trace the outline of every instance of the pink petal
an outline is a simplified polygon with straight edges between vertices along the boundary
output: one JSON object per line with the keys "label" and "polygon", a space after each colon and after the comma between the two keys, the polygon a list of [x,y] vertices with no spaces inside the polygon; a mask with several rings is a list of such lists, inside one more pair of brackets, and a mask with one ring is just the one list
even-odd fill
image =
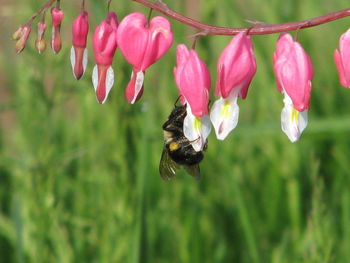
{"label": "pink petal", "polygon": [[184,63],[179,65],[174,69],[176,83],[179,89],[179,93],[183,96],[190,106],[193,114],[198,117],[201,117],[208,114],[208,107],[210,83],[210,74],[204,62],[200,60],[197,54],[194,50],[189,50],[189,55],[186,60],[182,59],[185,55],[181,54],[183,52],[187,55],[187,51],[181,47],[177,49],[180,54],[176,55],[180,57],[177,60]]}
{"label": "pink petal", "polygon": [[137,69],[141,69],[143,59],[147,46],[149,38],[149,35],[148,31],[145,27],[146,23],[146,19],[144,15],[140,13],[132,13],[125,17],[121,22],[119,26],[117,35],[118,43],[119,48],[126,60]]}
{"label": "pink petal", "polygon": [[350,86],[348,85],[346,80],[345,77],[343,65],[341,58],[341,57],[338,50],[335,50],[334,53],[334,58],[335,62],[338,72],[340,82],[342,86],[350,88]]}
{"label": "pink petal", "polygon": [[226,46],[224,50],[220,56],[217,67],[218,79],[216,87],[216,94],[220,94],[223,98],[227,98],[233,91],[237,93],[240,97],[245,98],[247,94],[249,85],[252,79],[256,72],[256,64],[255,57],[253,51],[253,46],[250,37],[244,33],[240,33],[232,38],[228,46]]}
{"label": "pink petal", "polygon": [[86,47],[87,37],[89,29],[88,18],[88,14],[85,10],[73,21],[72,28],[72,40],[73,46],[78,47],[84,48]]}
{"label": "pink petal", "polygon": [[307,110],[309,108],[309,104],[311,89],[311,80],[313,76],[313,71],[310,58],[298,42],[294,41],[290,34],[281,34],[281,35],[277,42],[276,50],[274,56],[274,70],[276,77],[278,83],[284,92],[286,92],[291,99],[296,110],[301,111]]}
{"label": "pink petal", "polygon": [[169,21],[163,17],[158,16],[153,18],[150,22],[149,34],[150,34],[149,40],[141,66],[141,70],[144,70],[157,61],[162,57],[171,46],[173,41],[173,35]]}

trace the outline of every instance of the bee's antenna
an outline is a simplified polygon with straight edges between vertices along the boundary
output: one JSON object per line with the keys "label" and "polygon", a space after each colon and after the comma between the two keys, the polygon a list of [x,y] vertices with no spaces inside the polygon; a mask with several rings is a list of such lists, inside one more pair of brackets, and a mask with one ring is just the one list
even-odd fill
{"label": "bee's antenna", "polygon": [[179,95],[177,99],[174,104],[174,106],[175,108],[178,101],[179,101],[182,95]]}

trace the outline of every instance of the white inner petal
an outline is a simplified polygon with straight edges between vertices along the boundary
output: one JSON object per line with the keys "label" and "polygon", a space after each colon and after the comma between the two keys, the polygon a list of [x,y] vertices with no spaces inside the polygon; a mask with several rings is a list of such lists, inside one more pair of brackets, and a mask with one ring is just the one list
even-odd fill
{"label": "white inner petal", "polygon": [[[144,81],[144,74],[141,70],[140,72],[137,72],[136,76],[135,87],[135,91],[133,99],[131,102],[131,104],[134,104],[142,88]],[[132,76],[133,78],[133,74],[132,72]]]}
{"label": "white inner petal", "polygon": [[98,82],[98,72],[97,65],[95,65],[93,69],[92,78],[93,86],[95,91],[97,90]]}
{"label": "white inner petal", "polygon": [[86,48],[84,49],[83,60],[83,75],[85,72],[87,67],[88,59],[88,49]]}
{"label": "white inner petal", "polygon": [[111,66],[107,69],[106,80],[106,94],[104,100],[103,99],[102,104],[105,103],[105,102],[108,97],[110,91],[113,86],[114,82],[114,72]]}
{"label": "white inner petal", "polygon": [[237,126],[239,114],[239,108],[237,102],[237,96],[238,95],[234,96],[233,95],[225,99],[221,98],[214,102],[210,114],[210,118],[215,130],[216,135],[219,140],[224,140],[233,129]]}
{"label": "white inner petal", "polygon": [[199,151],[203,150],[203,148],[210,133],[211,129],[211,125],[210,121],[209,116],[205,116],[201,118],[199,118],[193,115],[191,109],[187,103],[187,114],[184,120],[184,125],[183,129],[185,137],[190,141],[195,151]]}
{"label": "white inner petal", "polygon": [[74,77],[77,78],[74,71],[75,63],[76,63],[75,52],[73,45],[71,48],[70,57],[71,64]]}
{"label": "white inner petal", "polygon": [[281,127],[283,131],[288,137],[291,142],[295,142],[299,140],[301,134],[306,127],[308,122],[307,113],[308,111],[306,110],[302,112],[297,111],[294,107],[290,98],[285,92],[284,94],[285,96],[283,102],[284,100],[284,108],[282,109],[281,116]]}

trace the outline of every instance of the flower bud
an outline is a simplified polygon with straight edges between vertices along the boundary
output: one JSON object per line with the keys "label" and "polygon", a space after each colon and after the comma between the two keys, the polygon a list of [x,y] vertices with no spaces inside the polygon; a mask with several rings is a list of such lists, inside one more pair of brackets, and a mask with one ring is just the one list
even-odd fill
{"label": "flower bud", "polygon": [[80,79],[84,73],[86,69],[87,64],[88,52],[86,48],[87,42],[87,38],[89,29],[88,18],[88,14],[85,10],[73,21],[72,28],[72,43],[73,45],[71,51],[71,62],[73,73],[76,79]]}
{"label": "flower bud", "polygon": [[340,82],[343,87],[350,88],[350,45],[350,29],[348,29],[339,39],[339,49],[335,50],[334,53],[334,57],[336,65],[338,72]]}
{"label": "flower bud", "polygon": [[37,38],[35,42],[35,46],[39,53],[40,54],[44,52],[46,48],[46,41],[43,39],[45,31],[47,27],[47,26],[44,21],[40,21],[37,26],[38,28],[38,33]]}
{"label": "flower bud", "polygon": [[18,32],[18,29],[15,33],[14,39],[18,39],[17,40],[15,47],[16,52],[19,53],[25,48],[26,44],[30,34],[31,30],[30,26],[27,25],[23,27],[23,29]]}
{"label": "flower bud", "polygon": [[94,56],[97,65],[94,66],[92,78],[97,100],[102,105],[106,100],[114,82],[114,72],[111,66],[113,61],[114,56],[117,46],[117,29],[118,23],[116,14],[113,12],[109,12],[107,19],[103,20],[97,27],[94,32],[93,41]]}
{"label": "flower bud", "polygon": [[43,39],[36,39],[35,44],[36,49],[38,50],[39,54],[43,53],[46,49],[46,41]]}
{"label": "flower bud", "polygon": [[17,29],[18,30],[14,32],[12,36],[12,39],[15,40],[19,40],[23,33],[24,28],[25,27],[21,26]]}
{"label": "flower bud", "polygon": [[53,7],[51,10],[52,24],[52,35],[51,46],[54,53],[57,54],[61,49],[61,44],[60,29],[62,21],[64,17],[64,14],[62,10],[56,7]]}

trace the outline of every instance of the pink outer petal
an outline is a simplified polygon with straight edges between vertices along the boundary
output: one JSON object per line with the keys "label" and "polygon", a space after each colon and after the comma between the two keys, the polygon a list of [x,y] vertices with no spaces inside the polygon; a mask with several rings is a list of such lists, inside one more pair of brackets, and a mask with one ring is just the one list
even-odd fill
{"label": "pink outer petal", "polygon": [[59,50],[60,52],[62,46],[61,42],[60,31],[60,27],[53,27],[52,32],[51,47],[55,54],[59,53]]}
{"label": "pink outer petal", "polygon": [[102,65],[111,65],[113,60],[114,54],[117,47],[116,36],[116,30],[105,20],[104,19],[101,23],[95,30],[93,38],[93,46],[96,63]]}
{"label": "pink outer petal", "polygon": [[75,64],[73,69],[74,73],[75,76],[78,81],[83,75],[84,74],[83,59],[85,48],[79,47],[72,47],[74,48],[75,56]]}
{"label": "pink outer petal", "polygon": [[240,33],[234,37],[233,37],[228,46],[226,46],[219,58],[217,68],[218,79],[216,85],[216,90],[215,95],[226,98],[234,91],[243,99],[246,97],[250,83],[256,72],[256,63],[251,38],[244,33]]}
{"label": "pink outer petal", "polygon": [[188,51],[186,47],[180,44],[177,49],[177,61],[181,63],[174,69],[175,79],[177,85],[179,89],[179,93],[183,96],[182,103],[188,102],[191,108],[193,114],[197,117],[202,117],[208,114],[208,110],[209,92],[211,82],[210,78],[210,74],[204,62],[200,60],[196,52],[193,50]]}
{"label": "pink outer petal", "polygon": [[294,41],[290,34],[282,34],[277,42],[277,47],[274,56],[274,71],[278,82],[283,91],[287,93],[292,100],[295,109],[301,112],[309,108],[309,104],[311,89],[311,80],[313,76],[313,71],[310,58],[298,42]]}
{"label": "pink outer petal", "polygon": [[137,69],[141,69],[143,59],[145,51],[147,47],[148,41],[149,36],[148,31],[145,27],[146,23],[146,19],[144,15],[140,13],[132,13],[125,17],[121,22],[118,29],[117,35],[118,45],[123,55],[127,61]]}
{"label": "pink outer petal", "polygon": [[339,74],[341,73],[339,69],[341,66],[342,70],[342,76],[343,80],[342,81],[340,77],[341,83],[344,87],[349,87],[350,81],[350,29],[349,29],[343,34],[342,34],[339,40],[339,52],[338,50],[339,57],[336,62]]}
{"label": "pink outer petal", "polygon": [[62,10],[55,7],[53,7],[52,9],[51,7],[52,24],[53,27],[57,27],[60,26],[64,17],[64,12]]}
{"label": "pink outer petal", "polygon": [[138,101],[141,97],[143,93],[144,88],[143,84],[139,93],[138,93],[136,98],[134,102],[133,102],[135,95],[135,88],[136,82],[137,72],[134,68],[133,71],[132,77],[129,82],[125,91],[125,96],[129,104],[130,103],[134,103]]}
{"label": "pink outer petal", "polygon": [[173,35],[169,21],[163,17],[158,16],[153,18],[150,22],[149,33],[150,35],[148,43],[147,48],[144,55],[141,67],[141,70],[144,70],[157,61],[162,57],[171,46],[173,42]]}
{"label": "pink outer petal", "polygon": [[344,71],[343,64],[341,58],[341,57],[338,50],[335,50],[334,53],[334,58],[335,62],[338,72],[340,82],[342,86],[350,88],[346,81]]}
{"label": "pink outer petal", "polygon": [[72,28],[72,40],[73,46],[78,47],[84,48],[86,47],[88,31],[89,31],[88,16],[88,12],[84,11],[73,21]]}
{"label": "pink outer petal", "polygon": [[102,104],[106,97],[106,81],[107,71],[109,66],[97,65],[98,71],[98,85],[96,91],[96,97],[99,103]]}
{"label": "pink outer petal", "polygon": [[173,41],[173,34],[168,20],[162,17],[154,17],[150,22],[148,28],[146,19],[144,15],[140,13],[132,13],[124,18],[121,23],[118,30],[118,44],[123,55],[129,63],[133,65],[137,69],[143,71],[162,57],[170,47]]}

